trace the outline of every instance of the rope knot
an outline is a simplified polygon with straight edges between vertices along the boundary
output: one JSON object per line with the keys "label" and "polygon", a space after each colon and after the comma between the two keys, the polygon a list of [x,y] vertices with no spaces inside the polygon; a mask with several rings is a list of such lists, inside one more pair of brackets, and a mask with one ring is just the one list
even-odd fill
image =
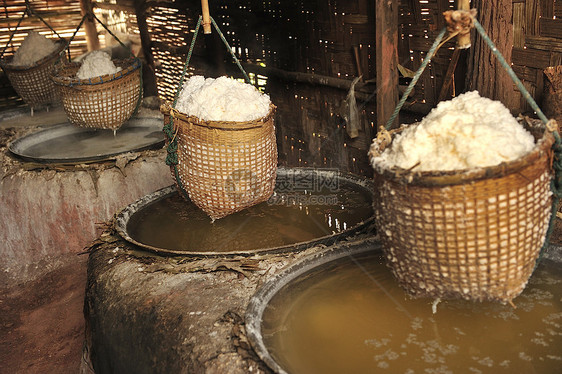
{"label": "rope knot", "polygon": [[392,141],[391,133],[383,126],[380,126],[377,136],[373,141],[369,150],[368,155],[372,158],[380,156],[384,150]]}
{"label": "rope knot", "polygon": [[474,26],[474,19],[477,13],[476,9],[472,9],[468,10],[450,10],[443,13],[445,20],[447,24],[447,31],[451,34],[455,33],[460,35],[464,35],[470,33],[470,31]]}
{"label": "rope knot", "polygon": [[557,122],[555,119],[551,119],[546,123],[545,127],[546,127],[548,131],[553,132],[558,131],[558,127]]}

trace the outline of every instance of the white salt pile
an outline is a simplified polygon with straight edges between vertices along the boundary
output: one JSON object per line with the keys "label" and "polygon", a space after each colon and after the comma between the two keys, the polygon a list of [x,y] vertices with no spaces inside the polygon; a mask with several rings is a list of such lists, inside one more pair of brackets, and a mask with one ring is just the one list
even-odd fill
{"label": "white salt pile", "polygon": [[87,79],[105,75],[117,73],[123,69],[120,67],[116,67],[111,59],[110,55],[105,52],[101,51],[93,51],[86,56],[82,62],[81,66],[77,73],[77,77],[80,79]]}
{"label": "white salt pile", "polygon": [[258,91],[254,86],[234,80],[228,77],[210,78],[205,79],[203,76],[194,76],[186,81],[179,96],[176,109],[185,114],[191,116],[195,116],[201,119],[209,121],[234,121],[238,122],[255,120],[263,117],[269,113],[270,100],[269,96]]}
{"label": "white salt pile", "polygon": [[57,46],[52,40],[34,31],[30,31],[14,54],[11,65],[18,66],[31,66],[36,62],[47,56],[56,50]]}
{"label": "white salt pile", "polygon": [[505,106],[500,102],[481,97],[476,90],[461,95],[449,101],[441,102],[418,124],[407,127],[402,133],[396,136],[391,145],[379,156],[372,158],[372,166],[379,171],[396,166],[417,171],[440,171],[457,170],[498,165],[503,162],[514,160],[530,152],[534,146],[534,137],[522,127]]}

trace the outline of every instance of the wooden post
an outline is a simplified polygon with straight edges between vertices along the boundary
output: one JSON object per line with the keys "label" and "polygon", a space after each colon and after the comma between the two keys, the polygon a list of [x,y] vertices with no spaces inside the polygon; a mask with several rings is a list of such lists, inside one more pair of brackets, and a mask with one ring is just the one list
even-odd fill
{"label": "wooden post", "polygon": [[[97,31],[95,21],[92,17],[87,17],[84,23],[88,51],[91,51],[100,49],[100,45]],[[93,14],[93,8],[91,0],[80,0],[81,13],[83,17],[86,14]]]}
{"label": "wooden post", "polygon": [[209,9],[208,0],[201,0],[202,10],[203,26],[204,34],[210,34],[211,32],[211,25]]}
{"label": "wooden post", "polygon": [[[467,82],[467,90],[478,90],[481,96],[500,101],[514,113],[520,112],[520,94],[516,89],[513,82],[508,74],[493,55],[491,50],[476,32],[474,42],[470,51]],[[478,10],[477,16],[480,23],[505,59],[507,63],[511,63],[513,43],[512,4],[512,0],[472,0],[472,6]]]}
{"label": "wooden post", "polygon": [[155,72],[154,60],[152,52],[152,43],[146,19],[146,0],[138,0],[134,2],[135,11],[138,25],[145,64],[143,64],[143,71],[144,95],[145,97],[154,96],[158,96],[157,83]]}
{"label": "wooden post", "polygon": [[[376,0],[376,75],[377,97],[377,124],[384,126],[390,117],[398,102],[398,55],[397,51],[398,45],[398,2],[386,0]],[[394,128],[398,123],[398,117],[392,125]]]}

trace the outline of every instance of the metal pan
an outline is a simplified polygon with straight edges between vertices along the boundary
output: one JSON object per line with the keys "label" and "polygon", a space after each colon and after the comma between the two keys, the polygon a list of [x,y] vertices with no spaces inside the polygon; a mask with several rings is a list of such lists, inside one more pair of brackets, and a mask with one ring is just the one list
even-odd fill
{"label": "metal pan", "polygon": [[27,161],[43,163],[79,163],[104,160],[110,159],[120,154],[158,148],[162,147],[165,140],[162,128],[162,119],[157,117],[143,117],[131,119],[115,132],[108,130],[100,130],[76,127],[69,123],[58,125],[23,136],[10,143],[8,147],[12,153]]}

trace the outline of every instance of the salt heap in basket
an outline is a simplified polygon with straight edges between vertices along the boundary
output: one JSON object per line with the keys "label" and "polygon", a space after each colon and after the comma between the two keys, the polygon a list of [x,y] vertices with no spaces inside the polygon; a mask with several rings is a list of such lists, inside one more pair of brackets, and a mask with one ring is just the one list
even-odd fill
{"label": "salt heap in basket", "polygon": [[13,58],[10,64],[14,66],[30,66],[34,64],[38,61],[51,54],[58,48],[56,43],[35,31],[30,31],[14,54]]}
{"label": "salt heap in basket", "polygon": [[30,106],[33,114],[33,109],[45,105],[54,104],[59,101],[59,96],[52,80],[51,76],[56,69],[55,65],[60,58],[59,54],[64,50],[65,44],[64,40],[60,40],[54,41],[34,31],[30,31],[12,57],[0,60],[0,66],[3,68],[13,87],[26,104]]}
{"label": "salt heap in basket", "polygon": [[88,53],[79,64],[75,62],[64,65],[53,78],[62,99],[64,109],[71,123],[76,126],[100,129],[109,129],[115,131],[131,118],[138,108],[142,95],[141,66],[140,60],[135,57],[122,60],[112,60],[108,53],[99,50]]}
{"label": "salt heap in basket", "polygon": [[83,60],[79,69],[76,74],[77,78],[82,79],[87,79],[105,75],[114,74],[122,70],[122,67],[116,67],[109,54],[103,51],[91,51]]}
{"label": "salt heap in basket", "polygon": [[553,139],[552,134],[543,128],[534,127],[527,131],[500,102],[481,97],[475,90],[440,104],[419,123],[399,130],[390,143],[381,136],[373,141],[370,152],[372,165],[375,171],[375,218],[389,265],[402,287],[414,297],[455,298],[509,302],[523,290],[533,270],[548,228],[552,205],[550,156]]}
{"label": "salt heap in basket", "polygon": [[177,168],[180,186],[187,192],[191,201],[204,211],[214,220],[268,200],[272,194],[275,184],[277,160],[274,120],[275,107],[271,102],[269,96],[260,92],[253,86],[225,77],[214,79],[201,76],[193,76],[184,84],[172,115],[178,143],[178,161]]}

